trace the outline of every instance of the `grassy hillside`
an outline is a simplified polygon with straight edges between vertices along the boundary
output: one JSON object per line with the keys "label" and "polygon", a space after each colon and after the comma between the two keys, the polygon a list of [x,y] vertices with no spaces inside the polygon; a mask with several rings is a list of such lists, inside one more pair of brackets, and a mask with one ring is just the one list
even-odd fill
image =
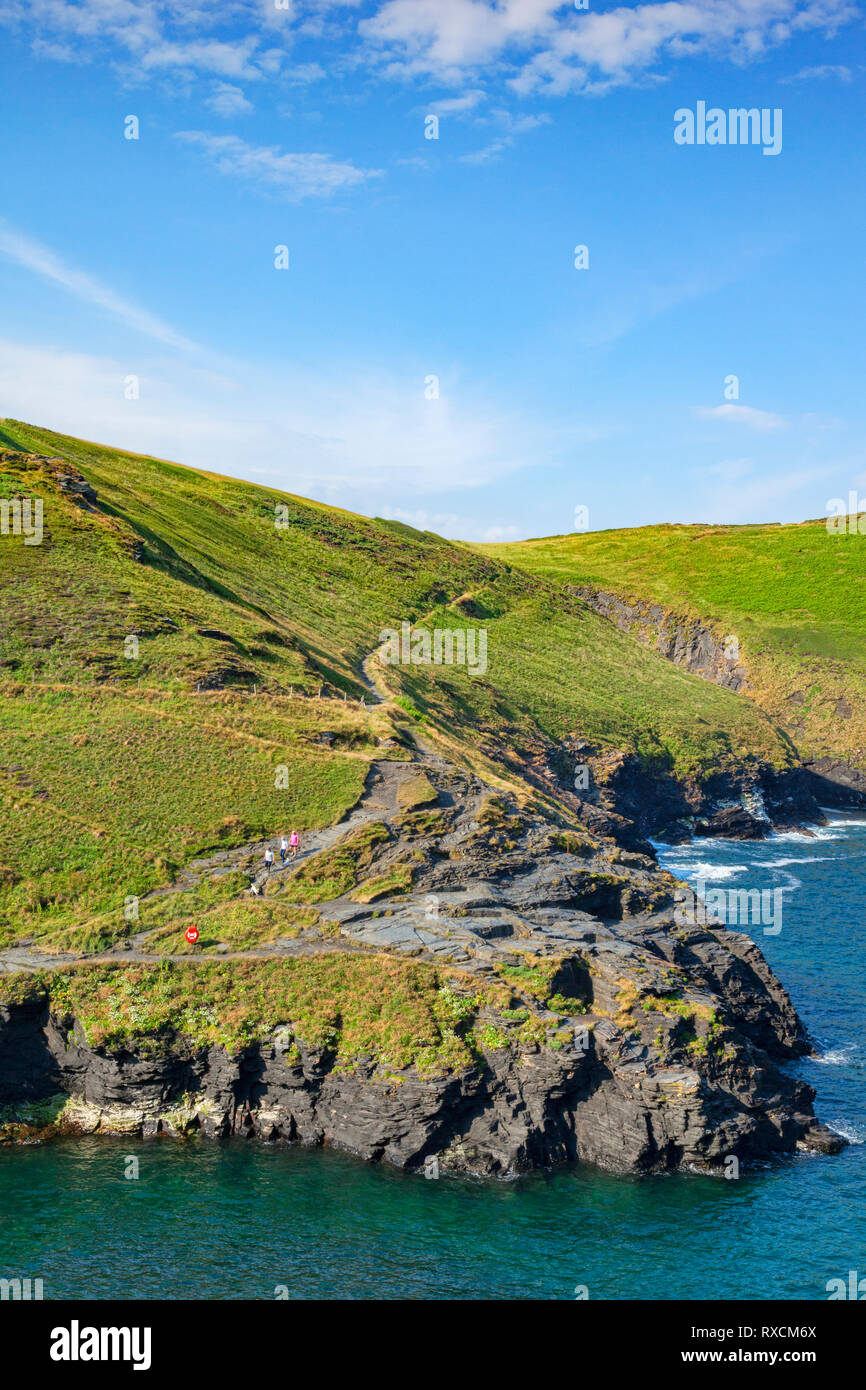
{"label": "grassy hillside", "polygon": [[570,535],[480,548],[488,555],[560,584],[581,584],[613,592],[626,599],[644,599],[712,626],[720,635],[736,633],[755,702],[788,731],[803,755],[838,754],[866,767],[866,537],[828,534],[825,521],[809,521],[794,525],[713,526],[663,526]]}
{"label": "grassy hillside", "polygon": [[[121,909],[125,898],[172,879],[195,854],[283,832],[332,824],[358,799],[370,759],[408,721],[455,756],[495,765],[502,749],[556,743],[570,734],[631,751],[682,773],[704,773],[750,755],[783,765],[791,752],[770,721],[751,705],[647,652],[545,577],[522,573],[507,562],[393,522],[372,520],[265,488],[92,444],[7,420],[0,423],[0,496],[43,498],[44,542],[27,547],[20,536],[0,535],[0,676],[2,743],[0,789],[5,832],[0,867],[0,931],[46,936]],[[460,666],[389,667],[386,682],[403,704],[364,708],[333,697],[362,694],[360,661],[378,645],[380,631],[405,620],[432,627],[484,627],[488,634],[488,668],[474,679]]]}

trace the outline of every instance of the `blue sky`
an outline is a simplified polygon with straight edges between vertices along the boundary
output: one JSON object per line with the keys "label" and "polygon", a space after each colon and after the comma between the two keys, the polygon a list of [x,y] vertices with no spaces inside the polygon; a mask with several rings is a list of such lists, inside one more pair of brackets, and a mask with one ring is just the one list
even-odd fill
{"label": "blue sky", "polygon": [[[586,11],[550,0],[308,0],[242,0],[198,8],[193,0],[0,0],[0,119],[5,191],[0,227],[0,413],[473,540],[569,532],[577,506],[587,506],[592,530],[665,521],[762,521],[824,516],[828,498],[866,490],[864,75],[864,14],[850,0],[700,0],[620,6],[589,0]],[[674,112],[707,107],[782,110],[782,152],[768,158],[759,145],[677,145]],[[589,247],[589,268],[574,269],[575,246]],[[275,247],[289,247],[289,269],[275,268]],[[138,140],[123,137],[128,115],[139,120]],[[739,378],[738,398],[724,395],[728,376]],[[439,139],[424,138],[435,114]]]}

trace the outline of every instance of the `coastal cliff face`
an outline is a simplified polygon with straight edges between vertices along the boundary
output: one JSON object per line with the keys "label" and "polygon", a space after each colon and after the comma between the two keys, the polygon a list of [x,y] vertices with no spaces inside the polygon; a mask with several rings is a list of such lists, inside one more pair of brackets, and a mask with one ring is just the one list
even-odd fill
{"label": "coastal cliff face", "polygon": [[[574,1158],[633,1173],[701,1168],[841,1143],[814,1120],[811,1091],[780,1068],[810,1046],[787,996],[748,937],[677,913],[678,884],[659,869],[648,837],[763,836],[773,827],[816,822],[845,771],[829,759],[798,768],[793,722],[778,726],[750,701],[747,677],[724,636],[662,609],[551,581],[403,523],[366,517],[6,421],[0,460],[8,495],[46,499],[44,545],[4,544],[0,674],[5,674],[2,791],[7,840],[0,875],[0,1142],[27,1142],[61,1132],[232,1135],[344,1147],[368,1158],[502,1176]],[[421,628],[490,627],[490,669],[466,672],[460,662],[376,663],[375,636],[411,618]],[[305,827],[301,858],[264,874],[263,855],[293,823]],[[852,719],[852,705],[835,699],[833,718]],[[201,929],[194,953],[183,932],[193,922]],[[788,696],[799,711],[811,696],[797,687]],[[843,795],[866,799],[853,773]]]}
{"label": "coastal cliff face", "polygon": [[[225,958],[154,963],[141,948],[130,965],[119,952],[98,963],[5,978],[0,989],[0,1137],[12,1141],[64,1132],[234,1136],[337,1147],[413,1170],[435,1161],[440,1169],[497,1177],[578,1159],[618,1172],[721,1171],[731,1157],[744,1162],[804,1148],[832,1153],[843,1143],[814,1118],[812,1089],[784,1074],[778,1065],[811,1050],[789,998],[748,936],[686,919],[675,908],[678,884],[646,855],[589,832],[564,831],[438,759],[427,759],[424,774],[431,790],[425,810],[401,811],[401,782],[418,778],[418,765],[381,766],[368,791],[380,815],[367,884],[390,883],[411,856],[412,886],[398,896],[355,890],[322,905],[329,931],[275,943],[267,956],[269,1003],[264,1021],[239,1044],[227,1040],[225,1019],[235,1007]],[[416,1030],[430,1033],[427,1057],[400,1053],[399,1040],[380,1029],[396,986],[399,1000],[432,1001]],[[294,982],[324,955],[339,967],[326,1029],[307,1021]],[[146,1023],[146,1001],[157,988],[193,1001],[205,1025],[180,1025],[169,1010],[160,1026]],[[370,1020],[368,1035],[348,1036],[346,1018],[359,1005]],[[290,871],[265,885],[276,897],[296,893],[298,880]],[[127,992],[117,991],[115,973],[137,971]]]}
{"label": "coastal cliff face", "polygon": [[732,639],[733,635],[721,637],[696,619],[686,617],[645,600],[627,601],[616,594],[584,585],[567,585],[568,591],[577,595],[590,607],[647,646],[651,646],[669,660],[704,678],[737,692],[747,692],[749,687],[746,669],[739,659],[738,646]]}
{"label": "coastal cliff face", "polygon": [[572,735],[557,742],[537,736],[529,741],[516,730],[509,747],[498,755],[504,765],[539,790],[567,805],[581,822],[596,832],[614,838],[625,847],[649,851],[648,837],[674,843],[705,835],[760,840],[776,829],[800,828],[826,820],[821,804],[858,805],[866,801],[866,781],[862,793],[854,783],[842,799],[834,795],[832,785],[825,794],[818,769],[795,766],[778,768],[756,759],[744,761],[708,776],[678,774],[664,766],[650,766],[635,753],[601,746]]}
{"label": "coastal cliff face", "polygon": [[[714,834],[745,838],[761,838],[771,824],[781,828],[821,820],[821,806],[854,807],[866,805],[866,774],[844,758],[829,755],[807,758],[784,770],[757,761],[700,784],[655,773],[649,778],[633,759],[625,777],[620,770],[616,787],[607,781],[611,791],[617,793],[620,810],[634,819],[643,832],[679,839],[692,834]],[[735,634],[722,634],[697,619],[643,599],[627,600],[615,593],[585,585],[566,585],[566,589],[603,617],[647,647],[699,677],[743,695],[753,694]]]}

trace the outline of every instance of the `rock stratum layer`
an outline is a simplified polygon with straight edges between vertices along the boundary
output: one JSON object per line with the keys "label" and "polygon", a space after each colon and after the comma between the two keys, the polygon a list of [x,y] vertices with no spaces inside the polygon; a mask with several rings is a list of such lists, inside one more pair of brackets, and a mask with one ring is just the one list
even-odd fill
{"label": "rock stratum layer", "polygon": [[[146,936],[90,964],[4,977],[0,1000],[0,1136],[13,1141],[64,1132],[231,1135],[336,1147],[413,1170],[435,1159],[441,1170],[500,1177],[578,1159],[618,1172],[652,1173],[686,1168],[719,1173],[732,1156],[745,1163],[801,1149],[835,1152],[844,1142],[814,1118],[812,1089],[781,1068],[812,1049],[789,997],[748,935],[686,919],[675,909],[678,885],[648,854],[587,830],[563,829],[437,757],[375,765],[351,829],[329,852],[356,866],[354,887],[318,904],[319,924],[243,957],[270,961],[271,978],[285,981],[327,957],[345,962],[348,993],[334,998],[327,1027],[311,1039],[299,1017],[272,1015],[241,1043],[218,1042],[222,1005],[207,1003],[214,971],[231,971],[233,959],[207,959],[222,943],[202,941],[203,958],[168,964],[149,955]],[[134,962],[143,999],[160,972],[197,1003],[211,1033],[164,1020],[158,1028],[142,1026],[135,1002],[119,1003],[107,978],[101,1026],[75,1012],[75,989],[89,971],[128,970]],[[350,980],[378,962],[414,998],[431,999],[429,1051],[409,1057],[379,1027],[389,1000]],[[253,882],[265,895],[309,900],[316,873],[327,882],[328,865],[314,859]],[[369,1046],[347,1043],[346,1004],[360,1005],[370,1020]]]}

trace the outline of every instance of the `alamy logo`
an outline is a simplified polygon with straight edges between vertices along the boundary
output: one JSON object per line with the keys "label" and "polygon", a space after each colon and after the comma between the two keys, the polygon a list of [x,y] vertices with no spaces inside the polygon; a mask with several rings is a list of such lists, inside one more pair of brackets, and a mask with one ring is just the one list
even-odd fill
{"label": "alamy logo", "polygon": [[847,1285],[845,1279],[840,1277],[829,1279],[825,1286],[829,1296],[828,1301],[841,1300],[862,1301],[866,1300],[866,1277],[859,1277],[857,1270],[849,1270]]}
{"label": "alamy logo", "polygon": [[29,1277],[25,1278],[0,1279],[0,1301],[24,1301],[35,1300],[40,1301],[44,1298],[43,1289],[43,1280],[39,1278],[31,1280]]}
{"label": "alamy logo", "polygon": [[859,498],[857,492],[852,490],[848,494],[847,502],[841,498],[828,499],[826,506],[827,513],[826,528],[829,534],[866,534],[866,508],[863,504],[864,500]]}
{"label": "alamy logo", "polygon": [[24,536],[24,545],[40,545],[43,539],[43,499],[13,498],[9,499],[3,498],[0,502],[0,535]]}
{"label": "alamy logo", "polygon": [[470,676],[484,675],[487,668],[487,630],[471,628],[451,630],[436,628],[432,631],[422,627],[413,627],[411,623],[403,620],[399,633],[394,627],[382,630],[379,636],[381,660],[390,665],[452,664],[465,665]]}
{"label": "alamy logo", "polygon": [[119,1361],[132,1362],[134,1370],[148,1370],[151,1365],[151,1348],[152,1332],[150,1328],[128,1327],[80,1327],[78,1320],[72,1320],[69,1327],[55,1327],[51,1333],[50,1358],[56,1362],[85,1361]]}
{"label": "alamy logo", "polygon": [[732,108],[727,110],[715,107],[707,109],[706,101],[697,101],[695,112],[688,108],[680,108],[674,114],[674,141],[681,145],[763,145],[763,155],[778,155],[782,149],[782,108]]}
{"label": "alamy logo", "polygon": [[705,878],[697,878],[695,891],[688,887],[681,888],[676,892],[674,919],[678,925],[718,925],[733,926],[750,924],[763,926],[763,935],[777,935],[782,931],[783,889],[707,889]]}

